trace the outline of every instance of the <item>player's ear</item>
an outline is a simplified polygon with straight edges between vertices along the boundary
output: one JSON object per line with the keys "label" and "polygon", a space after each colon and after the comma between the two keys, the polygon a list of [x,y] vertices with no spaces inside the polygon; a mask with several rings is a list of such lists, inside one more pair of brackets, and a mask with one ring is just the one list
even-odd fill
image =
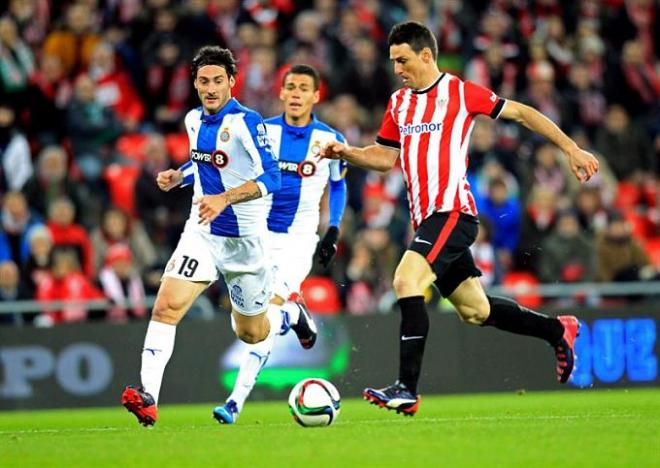
{"label": "player's ear", "polygon": [[229,79],[229,84],[230,88],[233,88],[235,85],[236,81],[234,76],[230,76]]}
{"label": "player's ear", "polygon": [[434,61],[433,59],[433,55],[430,48],[426,47],[422,49],[422,58],[425,63],[430,63]]}
{"label": "player's ear", "polygon": [[285,100],[285,88],[282,86],[280,89],[279,95],[279,99],[284,102]]}
{"label": "player's ear", "polygon": [[314,90],[314,99],[313,103],[315,104],[319,102],[320,100],[320,90],[316,90],[315,92]]}

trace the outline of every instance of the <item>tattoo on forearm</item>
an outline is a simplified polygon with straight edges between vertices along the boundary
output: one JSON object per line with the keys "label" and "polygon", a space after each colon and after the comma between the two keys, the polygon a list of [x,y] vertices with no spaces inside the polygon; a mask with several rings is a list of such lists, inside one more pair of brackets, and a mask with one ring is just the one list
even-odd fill
{"label": "tattoo on forearm", "polygon": [[261,192],[257,184],[252,181],[230,190],[227,192],[225,192],[227,199],[230,204],[235,204],[244,202],[259,198],[262,196]]}

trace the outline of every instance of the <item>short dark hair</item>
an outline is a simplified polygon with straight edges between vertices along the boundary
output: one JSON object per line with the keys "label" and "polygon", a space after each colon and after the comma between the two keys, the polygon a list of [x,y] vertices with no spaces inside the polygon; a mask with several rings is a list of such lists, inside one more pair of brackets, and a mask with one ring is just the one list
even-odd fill
{"label": "short dark hair", "polygon": [[197,72],[201,67],[209,65],[215,65],[224,67],[228,76],[231,77],[235,76],[237,71],[237,62],[232,53],[229,49],[207,45],[199,49],[192,61],[191,70],[193,79],[197,79]]}
{"label": "short dark hair", "polygon": [[287,77],[292,74],[300,74],[309,76],[313,79],[314,85],[314,89],[317,90],[320,88],[320,82],[321,80],[319,72],[312,66],[305,64],[298,64],[293,66],[284,74],[282,81],[282,86],[284,86]]}
{"label": "short dark hair", "polygon": [[397,45],[407,43],[416,54],[420,53],[427,46],[431,51],[435,61],[438,55],[438,49],[437,42],[435,37],[428,27],[420,23],[413,21],[399,23],[394,26],[390,32],[388,38],[388,46]]}

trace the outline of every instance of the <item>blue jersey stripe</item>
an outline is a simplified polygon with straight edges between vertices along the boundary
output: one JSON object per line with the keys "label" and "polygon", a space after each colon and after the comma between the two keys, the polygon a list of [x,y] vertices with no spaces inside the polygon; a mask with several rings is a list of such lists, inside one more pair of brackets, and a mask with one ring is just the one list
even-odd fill
{"label": "blue jersey stripe", "polygon": [[[225,192],[225,188],[222,180],[221,171],[214,167],[209,165],[195,163],[198,169],[199,178],[204,195],[211,195]],[[215,118],[206,119],[204,118],[198,134],[197,143],[197,149],[202,151],[211,152],[215,151],[218,134],[222,120],[214,116]],[[211,224],[210,227],[211,234],[237,238],[240,234],[237,218],[230,204]]]}

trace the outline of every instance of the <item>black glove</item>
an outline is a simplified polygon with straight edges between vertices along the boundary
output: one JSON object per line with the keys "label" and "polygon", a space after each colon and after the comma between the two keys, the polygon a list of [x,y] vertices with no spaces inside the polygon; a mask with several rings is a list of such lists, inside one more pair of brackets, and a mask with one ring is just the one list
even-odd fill
{"label": "black glove", "polygon": [[339,234],[339,229],[334,226],[330,226],[321,241],[318,245],[317,252],[319,262],[324,268],[328,267],[337,250],[337,242]]}

